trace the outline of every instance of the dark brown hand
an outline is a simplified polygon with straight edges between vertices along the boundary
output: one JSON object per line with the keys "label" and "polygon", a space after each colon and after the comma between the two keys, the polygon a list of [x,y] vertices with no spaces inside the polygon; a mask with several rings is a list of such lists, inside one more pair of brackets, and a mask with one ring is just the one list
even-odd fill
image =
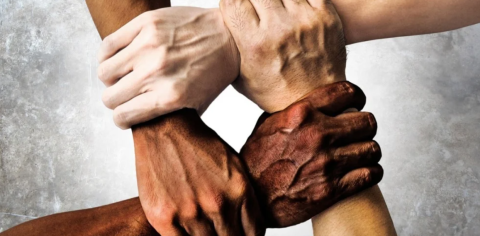
{"label": "dark brown hand", "polygon": [[359,112],[341,113],[349,108],[362,109],[365,103],[365,94],[356,86],[347,82],[340,82],[315,90],[302,100],[293,104],[283,111],[270,115],[265,113],[260,118],[253,132],[240,153],[247,166],[268,227],[284,227],[297,224],[309,219],[345,197],[350,196],[376,184],[380,181],[383,175],[383,170],[378,163],[381,157],[380,147],[373,139],[377,128],[374,116],[369,113]]}

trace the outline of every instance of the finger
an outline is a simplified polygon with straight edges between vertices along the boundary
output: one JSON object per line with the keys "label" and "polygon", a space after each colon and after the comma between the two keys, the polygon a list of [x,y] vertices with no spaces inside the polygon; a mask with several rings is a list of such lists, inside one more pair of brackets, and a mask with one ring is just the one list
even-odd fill
{"label": "finger", "polygon": [[283,4],[282,0],[250,0],[260,20],[260,21],[268,19],[273,17],[282,15],[286,10],[285,6]]}
{"label": "finger", "polygon": [[344,173],[358,168],[372,166],[376,164],[380,161],[382,155],[380,147],[376,141],[366,141],[368,142],[363,142],[351,144],[347,146],[341,147],[334,150],[333,158],[339,170],[344,171]]}
{"label": "finger", "polygon": [[327,7],[330,3],[331,5],[331,0],[307,0],[308,4],[314,8],[319,9],[327,9]]}
{"label": "finger", "polygon": [[243,231],[246,236],[260,236],[265,235],[266,230],[264,224],[262,215],[257,200],[256,202],[256,197],[252,189],[250,196],[245,199],[242,205],[241,210],[241,216],[240,218],[242,223]]}
{"label": "finger", "polygon": [[114,109],[120,105],[126,102],[143,93],[145,91],[140,91],[143,86],[142,79],[143,81],[144,76],[140,70],[134,70],[116,83],[110,87],[106,88],[102,96],[102,100],[105,106],[111,109]]}
{"label": "finger", "polygon": [[313,91],[306,96],[302,101],[307,101],[309,102],[320,111],[326,115],[335,116],[350,108],[354,108],[358,110],[362,110],[366,102],[366,97],[362,90],[357,86],[347,81],[343,81],[321,87]]}
{"label": "finger", "polygon": [[217,236],[216,232],[215,232],[213,227],[213,223],[208,220],[204,217],[199,217],[195,219],[193,219],[188,221],[183,224],[183,228],[184,228],[188,235],[195,236]]}
{"label": "finger", "polygon": [[241,41],[246,37],[248,33],[252,33],[257,27],[259,23],[259,19],[257,13],[249,0],[222,0],[220,3],[220,8],[225,23],[229,29],[235,40],[237,44]]}
{"label": "finger", "polygon": [[173,227],[163,228],[159,230],[158,229],[158,233],[162,236],[189,236],[189,235],[186,231],[181,228],[177,226],[174,227],[172,226]]}
{"label": "finger", "polygon": [[352,112],[348,113],[342,114],[333,118],[333,122],[330,128],[332,132],[332,141],[334,144],[344,146],[352,143],[366,141],[371,140],[375,137],[377,130],[377,123],[375,118],[372,113],[364,112]]}
{"label": "finger", "polygon": [[116,83],[119,79],[123,77],[129,73],[133,70],[133,61],[134,55],[138,55],[139,47],[135,47],[133,43],[112,57],[104,61],[99,65],[98,70],[98,77],[107,87],[111,86]]}
{"label": "finger", "polygon": [[157,232],[162,236],[188,236],[188,233],[181,227],[177,221],[176,219],[172,222],[167,223],[163,223],[152,221],[156,224],[152,223],[149,219],[149,221]]}
{"label": "finger", "polygon": [[123,129],[127,129],[134,125],[142,123],[153,119],[160,116],[174,111],[179,109],[176,107],[170,105],[173,105],[168,103],[162,102],[166,98],[158,97],[154,92],[149,92],[136,97],[125,103],[119,106],[115,109],[113,114],[115,123],[118,127]]}
{"label": "finger", "polygon": [[337,187],[341,193],[339,195],[342,199],[353,195],[362,191],[379,183],[383,177],[384,172],[382,166],[378,165],[353,170],[345,175],[338,181]]}
{"label": "finger", "polygon": [[309,6],[307,0],[282,0],[284,6],[287,10],[288,11],[293,12],[297,12],[301,10],[303,8]]}
{"label": "finger", "polygon": [[136,37],[141,31],[144,24],[146,20],[150,15],[152,13],[148,12],[137,17],[125,25],[115,32],[105,38],[101,44],[100,49],[98,56],[99,63],[102,63],[123,48],[129,45]]}
{"label": "finger", "polygon": [[239,214],[236,214],[238,211],[234,205],[230,205],[221,211],[222,213],[209,217],[213,220],[215,230],[218,236],[245,236],[240,222],[239,221]]}

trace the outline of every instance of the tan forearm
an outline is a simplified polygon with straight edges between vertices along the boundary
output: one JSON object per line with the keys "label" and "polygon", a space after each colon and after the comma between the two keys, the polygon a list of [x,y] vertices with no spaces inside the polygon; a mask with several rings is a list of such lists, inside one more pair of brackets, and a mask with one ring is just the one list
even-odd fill
{"label": "tan forearm", "polygon": [[478,14],[480,7],[480,0],[428,0],[424,1],[410,0],[332,0],[342,20],[348,44],[377,39],[404,36],[434,33],[452,30],[478,23],[480,23],[480,14]]}

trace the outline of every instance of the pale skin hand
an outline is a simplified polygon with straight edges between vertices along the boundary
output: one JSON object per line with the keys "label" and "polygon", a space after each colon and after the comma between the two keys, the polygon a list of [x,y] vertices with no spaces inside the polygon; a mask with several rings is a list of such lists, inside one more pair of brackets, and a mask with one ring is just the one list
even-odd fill
{"label": "pale skin hand", "polygon": [[[234,235],[245,236],[262,235],[266,229],[262,226],[262,217],[257,206],[257,201],[237,154],[217,136],[214,132],[204,125],[195,110],[182,110],[141,125],[133,129],[133,133],[136,151],[137,178],[140,198],[146,216],[151,225],[163,236],[192,235],[216,235],[221,236]],[[126,15],[122,14],[129,11],[128,3],[114,0],[93,0],[87,2],[95,22],[99,25],[106,21],[118,21],[126,23],[132,15]],[[98,27],[104,31],[117,30],[112,27]],[[137,16],[149,9],[134,11]],[[136,3],[147,7],[148,0],[141,3]],[[100,35],[108,35],[101,31]],[[165,175],[169,170],[171,174]]]}
{"label": "pale skin hand", "polygon": [[188,7],[171,7],[152,11],[142,14],[116,32],[105,38],[101,46],[99,56],[100,64],[98,72],[99,78],[107,87],[103,95],[104,104],[114,110],[114,122],[121,128],[125,129],[139,123],[147,121],[159,116],[185,107],[196,109],[200,115],[205,111],[210,104],[227,86],[235,80],[238,69],[237,59],[238,55],[233,41],[223,22],[220,12],[216,10]]}
{"label": "pale skin hand", "polygon": [[[101,66],[99,76],[108,88],[105,92],[103,98],[105,105],[114,110],[114,121],[120,128],[125,129],[139,123],[184,107],[194,108],[201,114],[226,86],[233,81],[239,64],[237,50],[231,43],[229,33],[225,31],[220,19],[213,19],[220,14],[214,9],[185,8],[163,10],[155,13],[149,13],[129,24],[128,28],[115,33],[115,37],[104,42],[100,55]],[[480,7],[480,0],[461,0],[453,2],[449,0],[423,1],[407,0],[382,1],[332,0],[342,20],[347,44],[383,38],[432,33],[455,29],[480,22],[480,15],[476,12]],[[241,88],[242,80],[236,84],[239,91],[252,98],[258,91],[250,91],[246,88]],[[129,0],[140,6],[144,4],[161,5],[169,1],[150,1],[146,3],[139,0]],[[194,35],[185,34],[185,28],[193,28]],[[147,48],[151,50],[147,53],[137,53]],[[122,48],[126,48],[123,52],[111,57]],[[261,106],[261,101],[252,100]],[[116,83],[122,76],[126,77]],[[288,5],[290,0],[283,1]],[[194,22],[189,20],[198,19]]]}
{"label": "pale skin hand", "polygon": [[[305,93],[322,84],[345,79],[345,63],[344,50],[345,42],[340,38],[343,33],[341,23],[333,5],[323,0],[284,1],[276,0],[267,1],[223,0],[220,4],[223,17],[237,44],[241,57],[242,62],[240,76],[244,80],[241,85],[251,91],[250,86],[261,92],[268,109],[277,110],[299,98]],[[315,235],[396,235],[388,210],[377,186],[332,207],[325,213],[320,214],[313,222]],[[252,75],[264,75],[255,79],[259,81],[277,78],[282,82],[275,87],[269,86],[263,87],[253,79]],[[280,106],[267,98],[277,96],[284,89],[289,96],[281,97]],[[318,74],[325,77],[323,80],[313,81],[307,75]],[[272,27],[278,29],[276,35],[269,33]],[[254,65],[269,65],[273,68],[255,67]],[[296,18],[301,20],[289,21],[283,20]],[[290,73],[301,76],[295,78]],[[287,68],[293,72],[283,70]]]}

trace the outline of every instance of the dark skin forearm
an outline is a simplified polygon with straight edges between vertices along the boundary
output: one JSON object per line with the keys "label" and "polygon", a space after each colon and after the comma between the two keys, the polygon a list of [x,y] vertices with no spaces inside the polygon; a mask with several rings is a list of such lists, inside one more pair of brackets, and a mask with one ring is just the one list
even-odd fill
{"label": "dark skin forearm", "polygon": [[83,236],[87,235],[106,236],[112,235],[123,236],[151,236],[158,235],[148,223],[146,219],[138,198],[134,198],[120,202],[96,208],[57,214],[33,220],[10,229],[1,234],[3,236],[16,236],[20,235],[25,236],[41,235],[58,236],[70,235],[71,236]]}
{"label": "dark skin forearm", "polygon": [[120,0],[122,1],[114,0],[85,0],[94,22],[102,39],[114,32],[139,15],[148,11],[171,6],[170,0]]}

